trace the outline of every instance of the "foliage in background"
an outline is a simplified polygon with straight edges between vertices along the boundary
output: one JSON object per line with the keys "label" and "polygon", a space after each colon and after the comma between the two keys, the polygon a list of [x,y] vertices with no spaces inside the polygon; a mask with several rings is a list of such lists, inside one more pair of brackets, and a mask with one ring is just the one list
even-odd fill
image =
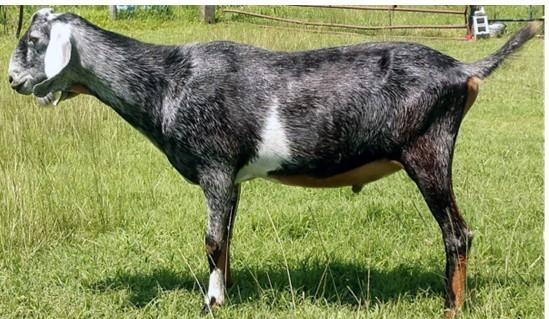
{"label": "foliage in background", "polygon": [[124,6],[129,8],[125,10],[119,10],[117,17],[117,19],[146,19],[148,18],[164,20],[170,20],[176,17],[171,6],[165,5],[152,6],[150,5],[145,6]]}
{"label": "foliage in background", "polygon": [[[260,26],[271,26],[298,28],[307,30],[326,31],[340,31],[372,36],[414,36],[447,37],[464,37],[464,30],[444,30],[440,29],[363,31],[321,27],[300,26],[235,14],[225,14],[221,12],[223,8],[233,8],[255,13],[285,18],[332,23],[375,26],[386,25],[427,24],[431,25],[454,24],[464,24],[463,16],[441,14],[352,10],[307,8],[291,6],[218,6],[216,13],[216,19],[219,23],[230,22],[238,22],[249,23]],[[159,6],[133,6],[133,10],[119,11],[118,21],[113,21],[108,14],[107,6],[52,6],[59,12],[69,11],[82,15],[99,25],[106,27],[114,27],[121,30],[136,28],[140,29],[165,27],[200,22],[199,6],[173,6],[161,5]],[[529,6],[512,6],[500,5],[498,6],[484,6],[489,18],[529,18]],[[15,29],[17,14],[17,6],[0,6],[0,23],[4,28],[4,34],[8,33]],[[453,10],[464,10],[465,6],[444,5],[442,6],[398,6],[400,7],[429,8]],[[29,23],[30,16],[42,6],[25,6],[25,25]],[[532,17],[541,18],[544,14],[542,5],[532,6]],[[508,32],[515,32],[522,24],[510,22],[507,26]]]}

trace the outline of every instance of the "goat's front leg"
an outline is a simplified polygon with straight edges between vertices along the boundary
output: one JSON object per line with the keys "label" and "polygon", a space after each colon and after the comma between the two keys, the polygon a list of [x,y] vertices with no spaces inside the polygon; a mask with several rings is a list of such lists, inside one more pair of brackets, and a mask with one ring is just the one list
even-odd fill
{"label": "goat's front leg", "polygon": [[224,302],[225,294],[225,290],[231,283],[229,247],[232,233],[232,228],[236,214],[240,190],[240,186],[234,184],[229,174],[218,171],[204,177],[201,182],[201,186],[204,192],[206,199],[208,211],[208,221],[205,239],[206,250],[210,273],[208,290],[205,296],[204,313],[210,312],[212,307],[217,306],[221,306]]}

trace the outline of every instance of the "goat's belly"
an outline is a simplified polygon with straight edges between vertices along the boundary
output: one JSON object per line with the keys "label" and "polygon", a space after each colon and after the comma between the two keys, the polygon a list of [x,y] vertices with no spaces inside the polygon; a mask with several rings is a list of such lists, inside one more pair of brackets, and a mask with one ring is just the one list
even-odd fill
{"label": "goat's belly", "polygon": [[400,170],[402,166],[399,162],[390,160],[377,160],[342,173],[324,178],[320,178],[304,175],[292,175],[288,176],[284,175],[269,175],[268,177],[283,184],[296,186],[309,187],[339,187],[365,184],[379,179]]}

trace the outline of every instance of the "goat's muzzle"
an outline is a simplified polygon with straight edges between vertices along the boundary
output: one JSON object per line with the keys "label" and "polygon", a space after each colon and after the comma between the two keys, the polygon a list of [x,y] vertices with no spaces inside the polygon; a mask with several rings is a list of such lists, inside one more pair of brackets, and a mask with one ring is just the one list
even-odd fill
{"label": "goat's muzzle", "polygon": [[21,89],[24,84],[24,82],[16,83],[18,82],[11,82],[10,84],[11,88],[15,90],[19,93],[21,93],[20,91]]}

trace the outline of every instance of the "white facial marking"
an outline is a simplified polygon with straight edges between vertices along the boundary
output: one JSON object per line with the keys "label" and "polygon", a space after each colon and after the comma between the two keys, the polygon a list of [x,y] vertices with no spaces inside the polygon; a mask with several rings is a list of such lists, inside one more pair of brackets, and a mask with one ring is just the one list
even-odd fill
{"label": "white facial marking", "polygon": [[205,303],[209,305],[212,298],[215,298],[215,303],[218,305],[222,305],[224,302],[224,282],[223,275],[220,269],[215,268],[210,275],[209,280],[209,285],[207,294],[205,297]]}
{"label": "white facial marking", "polygon": [[278,109],[278,101],[274,100],[270,107],[261,132],[261,139],[256,156],[237,173],[236,184],[256,177],[266,177],[268,172],[278,169],[284,161],[288,161],[291,157],[290,144],[283,125],[279,116]]}

